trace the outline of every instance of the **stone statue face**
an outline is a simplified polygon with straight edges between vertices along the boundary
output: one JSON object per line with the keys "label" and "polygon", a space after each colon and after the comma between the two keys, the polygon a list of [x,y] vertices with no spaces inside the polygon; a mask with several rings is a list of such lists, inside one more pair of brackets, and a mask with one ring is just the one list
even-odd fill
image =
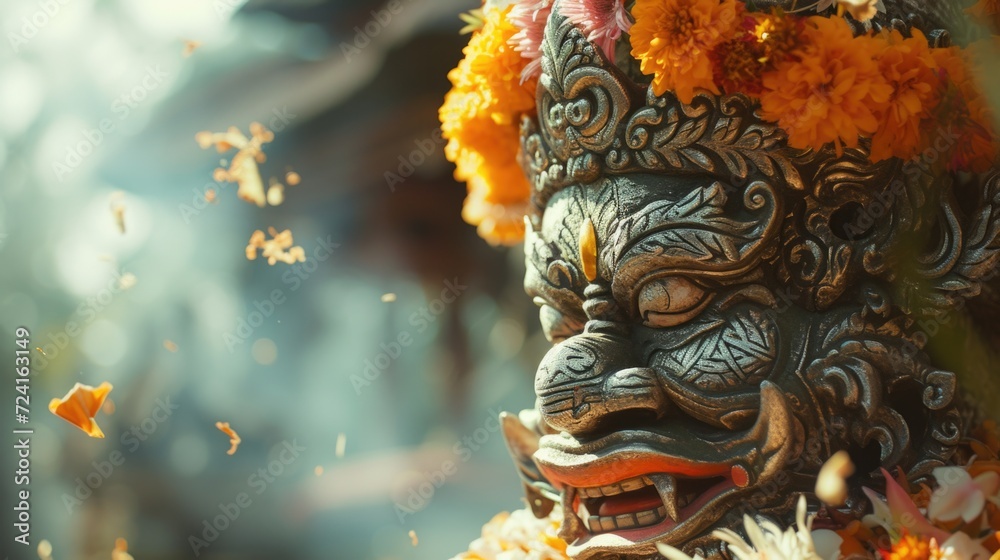
{"label": "stone statue face", "polygon": [[[536,515],[558,506],[564,509],[563,535],[574,558],[655,558],[658,541],[711,558],[725,557],[709,534],[720,527],[739,529],[744,514],[789,524],[799,492],[812,493],[820,466],[837,450],[848,450],[862,477],[899,465],[916,480],[948,462],[964,431],[955,373],[935,365],[926,353],[928,316],[937,321],[991,284],[1000,254],[994,248],[1000,226],[992,209],[1000,200],[1000,181],[994,176],[958,179],[938,172],[930,154],[920,161],[870,164],[862,151],[802,153],[787,149],[781,131],[757,118],[748,98],[699,95],[690,106],[645,92],[607,62],[556,10],[548,22],[537,118],[525,121],[522,137],[525,166],[537,192],[526,238],[526,290],[540,308],[541,325],[553,346],[536,370],[536,409],[503,417],[504,431]],[[867,502],[853,494],[841,511],[860,518]]]}

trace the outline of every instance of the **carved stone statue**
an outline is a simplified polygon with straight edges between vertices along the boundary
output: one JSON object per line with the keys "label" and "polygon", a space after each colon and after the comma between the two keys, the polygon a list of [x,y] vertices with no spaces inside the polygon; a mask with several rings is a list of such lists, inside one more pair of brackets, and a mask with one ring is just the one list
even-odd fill
{"label": "carved stone statue", "polygon": [[[903,469],[913,483],[926,479],[935,467],[954,463],[956,450],[976,414],[972,401],[997,403],[991,380],[1000,297],[996,275],[1000,248],[1000,175],[943,172],[934,149],[911,161],[869,162],[864,143],[858,149],[792,150],[782,129],[760,118],[747,96],[698,93],[689,105],[641,86],[630,63],[610,61],[559,12],[557,1],[546,28],[535,118],[523,119],[521,161],[533,188],[525,239],[527,292],[540,308],[541,325],[553,346],[537,368],[535,409],[503,416],[504,432],[536,516],[561,506],[569,555],[578,560],[659,558],[654,543],[662,542],[712,559],[726,556],[710,533],[721,527],[740,529],[743,515],[791,524],[798,493],[812,494],[819,469],[836,450],[847,450],[858,469],[841,514],[860,518],[868,505],[860,486],[881,487],[879,467]],[[886,10],[861,28],[920,28],[934,45],[946,45],[963,16],[953,2],[885,1]],[[947,123],[942,123],[937,144],[952,142]],[[755,2],[790,7],[790,1]]]}

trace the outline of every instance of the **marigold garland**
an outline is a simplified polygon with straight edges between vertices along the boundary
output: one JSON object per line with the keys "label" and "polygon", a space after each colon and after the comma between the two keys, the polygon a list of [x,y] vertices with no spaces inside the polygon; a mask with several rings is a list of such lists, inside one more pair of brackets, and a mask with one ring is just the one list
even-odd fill
{"label": "marigold garland", "polygon": [[845,147],[856,148],[862,135],[870,136],[879,129],[878,113],[886,107],[892,94],[892,87],[880,72],[878,64],[871,55],[879,46],[877,40],[868,36],[856,37],[844,18],[808,17],[802,39],[802,46],[793,58],[782,63],[763,77],[764,90],[760,98],[762,107],[761,116],[766,120],[775,122],[787,132],[789,145],[794,148],[808,148],[819,149],[828,144],[834,144],[839,152]]}
{"label": "marigold garland", "polygon": [[517,162],[519,142],[519,117],[534,110],[534,79],[522,84],[521,77],[526,61],[510,42],[519,30],[507,18],[510,8],[503,9],[487,6],[484,10],[483,27],[475,32],[464,51],[465,57],[448,75],[453,86],[440,110],[443,136],[448,140],[445,156],[456,165],[455,178],[468,184],[469,192],[463,212],[466,221],[477,226],[480,235],[493,244],[510,244],[518,242],[523,236],[524,206],[530,192],[529,184]]}
{"label": "marigold garland", "polygon": [[[482,27],[475,32],[458,67],[449,74],[453,87],[440,111],[448,158],[456,164],[456,178],[470,185],[464,215],[492,243],[515,243],[521,239],[523,212],[531,192],[518,167],[518,118],[533,111],[543,22],[555,5],[563,7],[585,34],[601,41],[600,49],[610,59],[615,41],[627,31],[632,54],[656,96],[672,92],[683,103],[690,103],[698,91],[747,95],[760,102],[760,116],[785,130],[790,147],[811,150],[856,148],[866,141],[872,162],[895,158],[907,160],[931,154],[950,171],[986,171],[994,165],[998,150],[992,110],[971,69],[978,47],[934,48],[920,30],[888,30],[856,36],[846,17],[863,20],[874,15],[877,1],[826,0],[815,6],[838,6],[837,15],[828,16],[772,11],[750,11],[741,0],[636,0],[626,16],[624,0],[525,0],[499,2],[486,1]],[[968,12],[986,21],[999,16],[1000,0],[982,0]]]}
{"label": "marigold garland", "polygon": [[733,35],[738,25],[743,5],[734,0],[638,0],[631,11],[635,22],[631,29],[632,55],[639,60],[642,73],[653,75],[652,89],[658,96],[672,90],[683,103],[690,103],[697,89],[704,89],[719,95],[720,91],[715,81],[712,60],[712,51]]}
{"label": "marigold garland", "polygon": [[917,155],[923,147],[921,124],[932,117],[932,108],[940,103],[940,80],[935,70],[937,65],[931,54],[928,40],[919,30],[913,29],[911,38],[904,38],[899,31],[893,30],[884,36],[886,40],[878,60],[879,72],[888,80],[894,91],[883,112],[879,128],[872,137],[871,154],[872,161],[880,161],[894,157],[909,159]]}

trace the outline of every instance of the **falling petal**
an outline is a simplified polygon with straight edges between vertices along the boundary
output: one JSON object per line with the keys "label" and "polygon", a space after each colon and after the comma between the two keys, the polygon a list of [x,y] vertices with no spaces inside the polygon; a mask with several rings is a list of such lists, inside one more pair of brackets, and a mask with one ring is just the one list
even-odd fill
{"label": "falling petal", "polygon": [[121,191],[117,191],[111,194],[111,211],[117,227],[122,234],[126,233],[125,218],[124,219],[125,212],[125,207],[122,201],[124,195]]}
{"label": "falling petal", "polygon": [[201,47],[202,43],[201,41],[193,40],[184,40],[184,48],[182,52],[182,56],[186,58],[191,56],[197,49]]}
{"label": "falling petal", "polygon": [[818,476],[815,490],[817,497],[829,505],[838,506],[842,505],[846,502],[848,494],[846,479],[854,473],[855,467],[846,451],[838,451],[822,467]]}
{"label": "falling petal", "polygon": [[273,265],[280,261],[286,264],[292,264],[306,261],[305,253],[303,247],[293,246],[294,242],[293,236],[290,230],[279,232],[272,227],[268,232],[272,239],[268,240],[263,232],[259,230],[253,232],[246,248],[246,257],[250,260],[255,260],[259,249],[264,258],[268,260],[269,265]]}
{"label": "falling petal", "polygon": [[109,382],[103,382],[99,387],[94,387],[78,383],[61,399],[52,399],[49,404],[49,411],[77,427],[93,438],[104,438],[104,434],[93,418],[100,410],[113,387]]}
{"label": "falling petal", "polygon": [[49,541],[42,539],[39,543],[37,548],[37,552],[40,560],[52,560],[51,556],[53,549],[51,544]]}
{"label": "falling petal", "polygon": [[119,279],[119,285],[120,289],[126,291],[132,288],[136,285],[138,281],[136,276],[132,273],[126,273],[121,275]]}
{"label": "falling petal", "polygon": [[216,422],[216,427],[225,434],[230,437],[230,442],[231,446],[227,453],[229,455],[234,455],[241,441],[241,439],[237,433],[230,426],[229,422]]}
{"label": "falling petal", "polygon": [[339,458],[343,458],[345,453],[346,445],[346,434],[342,433],[339,433],[337,438],[336,447],[336,456]]}
{"label": "falling petal", "polygon": [[272,206],[280,206],[284,201],[284,186],[280,183],[273,183],[268,189],[266,196],[268,204]]}
{"label": "falling petal", "polygon": [[133,556],[128,553],[128,542],[123,538],[117,538],[115,542],[115,546],[111,554],[111,560],[134,560]]}

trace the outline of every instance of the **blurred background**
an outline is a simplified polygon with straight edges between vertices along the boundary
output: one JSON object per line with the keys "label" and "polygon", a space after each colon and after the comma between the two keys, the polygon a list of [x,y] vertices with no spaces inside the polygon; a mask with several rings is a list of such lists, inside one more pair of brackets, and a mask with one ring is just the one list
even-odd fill
{"label": "blurred background", "polygon": [[[522,249],[490,249],[459,216],[465,187],[454,182],[437,135],[437,111],[465,42],[458,14],[478,6],[478,0],[402,0],[392,3],[364,0],[34,0],[0,5],[6,43],[0,53],[0,323],[7,360],[14,361],[14,330],[23,326],[31,332],[31,547],[12,544],[14,452],[3,451],[3,553],[10,558],[37,558],[37,543],[49,540],[56,560],[107,558],[120,536],[136,559],[437,559],[460,553],[494,514],[522,506],[520,487],[495,422],[497,411],[530,408],[532,370],[547,347],[530,300],[521,292]],[[254,120],[275,131],[260,176],[282,179],[294,169],[302,183],[286,187],[284,204],[261,208],[238,199],[235,184],[214,182],[213,170],[233,155],[200,148],[194,134],[237,127],[246,133]],[[50,399],[64,396],[76,382],[96,386],[106,380],[115,386],[98,420],[107,438],[93,439],[45,409]],[[253,230],[290,229],[308,261],[294,265],[247,259],[244,249]],[[242,492],[253,501],[213,537],[206,529]],[[7,374],[2,389],[6,427],[13,423],[14,377]],[[230,422],[243,441],[233,456],[217,421]],[[6,428],[4,449],[15,444]]]}

